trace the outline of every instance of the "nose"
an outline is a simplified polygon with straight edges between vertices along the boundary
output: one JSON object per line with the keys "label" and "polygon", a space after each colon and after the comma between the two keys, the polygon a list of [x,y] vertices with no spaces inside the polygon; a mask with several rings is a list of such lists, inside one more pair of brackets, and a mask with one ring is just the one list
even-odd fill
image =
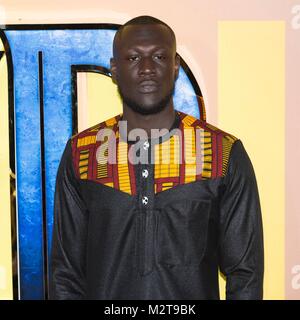
{"label": "nose", "polygon": [[139,66],[139,73],[140,75],[153,74],[155,73],[154,60],[153,62],[152,57],[145,57],[141,59]]}

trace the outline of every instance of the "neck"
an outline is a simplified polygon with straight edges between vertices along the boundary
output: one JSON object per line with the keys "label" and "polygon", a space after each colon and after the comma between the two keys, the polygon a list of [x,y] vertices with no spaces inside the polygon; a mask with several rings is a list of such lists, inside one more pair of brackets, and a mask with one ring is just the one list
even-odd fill
{"label": "neck", "polygon": [[128,134],[132,130],[137,128],[144,129],[147,133],[149,138],[151,135],[151,129],[170,129],[172,125],[175,120],[175,112],[173,104],[173,101],[171,101],[166,108],[165,108],[160,112],[156,114],[144,115],[135,112],[130,108],[127,105],[123,104],[123,120],[127,120],[127,128]]}

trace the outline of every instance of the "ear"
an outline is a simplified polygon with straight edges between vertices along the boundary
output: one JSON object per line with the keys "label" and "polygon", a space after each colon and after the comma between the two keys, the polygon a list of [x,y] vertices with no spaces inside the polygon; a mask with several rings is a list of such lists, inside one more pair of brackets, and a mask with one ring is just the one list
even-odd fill
{"label": "ear", "polygon": [[113,83],[116,83],[116,62],[114,58],[111,58],[110,61],[110,70]]}
{"label": "ear", "polygon": [[175,58],[175,80],[178,78],[180,66],[180,57],[178,53],[176,53]]}

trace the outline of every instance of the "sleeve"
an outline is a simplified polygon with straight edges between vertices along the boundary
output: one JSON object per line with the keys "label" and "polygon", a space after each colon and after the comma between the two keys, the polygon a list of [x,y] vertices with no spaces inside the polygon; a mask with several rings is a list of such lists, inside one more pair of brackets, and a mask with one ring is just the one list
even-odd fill
{"label": "sleeve", "polygon": [[226,276],[226,300],[259,300],[263,298],[264,249],[263,246],[263,235],[261,211],[258,190],[254,171],[251,162],[241,141],[237,140],[233,144],[230,155],[228,169],[227,173],[224,179],[225,186],[220,203],[220,220],[219,259],[220,271]]}
{"label": "sleeve", "polygon": [[54,218],[53,233],[50,265],[49,298],[52,300],[72,300],[85,299],[86,293],[85,265],[86,255],[87,230],[88,212],[80,193],[79,182],[75,175],[73,167],[72,158],[71,140],[69,140],[66,146],[60,162],[56,180],[56,184],[54,204]]}

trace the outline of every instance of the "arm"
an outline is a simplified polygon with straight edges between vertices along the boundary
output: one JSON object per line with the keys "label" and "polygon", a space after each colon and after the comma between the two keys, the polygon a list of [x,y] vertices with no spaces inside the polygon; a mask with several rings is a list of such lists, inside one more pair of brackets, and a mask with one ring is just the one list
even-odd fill
{"label": "arm", "polygon": [[54,221],[50,271],[50,299],[62,300],[69,299],[84,299],[86,287],[85,272],[85,262],[88,212],[80,194],[79,184],[74,172],[72,160],[71,141],[69,140],[62,156],[57,175],[56,184],[54,210]]}
{"label": "arm", "polygon": [[263,291],[264,256],[262,222],[260,204],[255,175],[251,162],[242,144],[238,139],[232,146],[229,162],[228,171],[224,179],[225,186],[220,205],[220,225],[219,254],[220,270],[226,277],[226,299],[262,299]]}

